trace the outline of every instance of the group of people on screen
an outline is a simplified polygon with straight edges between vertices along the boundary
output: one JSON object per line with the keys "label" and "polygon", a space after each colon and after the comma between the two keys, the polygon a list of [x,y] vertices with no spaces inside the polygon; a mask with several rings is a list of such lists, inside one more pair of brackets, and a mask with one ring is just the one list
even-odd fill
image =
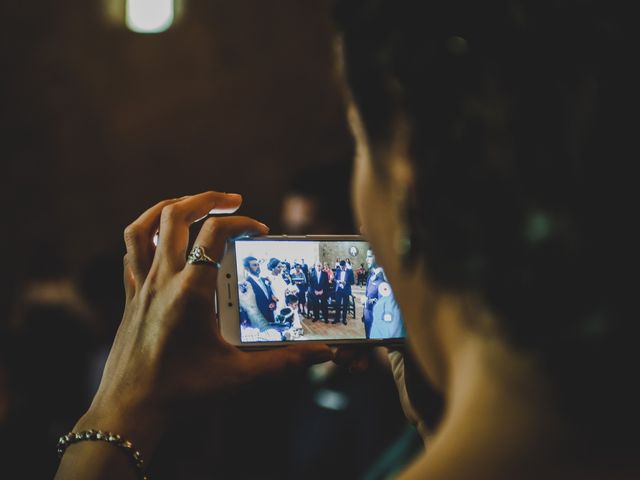
{"label": "group of people on screen", "polygon": [[[359,299],[362,309],[362,319],[365,337],[374,339],[403,337],[405,333],[399,309],[383,270],[376,262],[372,251],[368,249],[366,269],[364,264],[354,271],[351,260],[337,258],[334,266],[318,261],[309,266],[303,259],[290,262],[276,258],[264,259],[248,256],[243,259],[244,278],[239,281],[240,320],[242,328],[262,332],[276,330],[280,332],[284,339],[301,339],[304,335],[303,319],[334,325],[347,325],[349,313],[356,318],[356,298],[352,289],[354,285],[364,287],[364,292]],[[330,307],[334,314],[330,321]]]}

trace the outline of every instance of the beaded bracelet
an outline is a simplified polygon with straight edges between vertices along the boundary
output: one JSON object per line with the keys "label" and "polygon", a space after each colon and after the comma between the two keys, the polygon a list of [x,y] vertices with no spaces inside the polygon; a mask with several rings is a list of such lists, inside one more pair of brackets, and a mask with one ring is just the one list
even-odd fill
{"label": "beaded bracelet", "polygon": [[71,432],[59,438],[57,448],[58,456],[62,457],[67,447],[72,444],[87,440],[94,441],[103,441],[111,444],[125,451],[131,462],[139,474],[139,478],[143,480],[150,480],[150,478],[145,472],[144,464],[140,452],[136,450],[131,442],[127,440],[123,440],[121,436],[110,432],[105,432],[93,429],[79,432]]}

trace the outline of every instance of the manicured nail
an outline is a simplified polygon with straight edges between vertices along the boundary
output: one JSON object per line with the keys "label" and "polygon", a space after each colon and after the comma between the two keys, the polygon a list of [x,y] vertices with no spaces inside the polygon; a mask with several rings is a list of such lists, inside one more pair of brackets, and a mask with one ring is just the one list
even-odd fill
{"label": "manicured nail", "polygon": [[237,198],[241,200],[242,199],[242,195],[237,193],[225,193],[226,196]]}

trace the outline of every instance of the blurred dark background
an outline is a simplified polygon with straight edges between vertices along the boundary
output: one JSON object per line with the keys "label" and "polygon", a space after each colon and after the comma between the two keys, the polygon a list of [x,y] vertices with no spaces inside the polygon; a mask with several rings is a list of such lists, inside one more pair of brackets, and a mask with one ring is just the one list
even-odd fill
{"label": "blurred dark background", "polygon": [[[243,213],[268,223],[274,233],[354,233],[349,207],[349,173],[353,147],[347,128],[333,62],[329,1],[177,0],[175,21],[166,32],[151,34],[134,33],[125,26],[125,0],[82,0],[23,2],[1,0],[0,85],[1,182],[3,267],[0,283],[0,478],[18,468],[22,478],[48,478],[56,468],[55,439],[72,427],[92,396],[122,310],[121,266],[123,229],[145,209],[160,200],[211,189],[244,194]],[[318,379],[284,379],[282,386],[256,387],[255,395],[270,413],[244,416],[242,428],[201,417],[176,428],[201,440],[194,462],[161,466],[166,478],[207,478],[216,472],[226,472],[221,478],[250,478],[259,472],[274,471],[274,477],[358,478],[402,431],[404,424],[384,362],[374,361],[374,369],[356,380],[337,369],[320,372]],[[326,388],[350,399],[342,410],[324,409],[312,400]],[[249,450],[254,461],[241,462]],[[338,435],[347,445],[332,442]],[[344,212],[340,218],[326,214]],[[276,442],[268,440],[277,431]]]}
{"label": "blurred dark background", "polygon": [[[279,207],[290,177],[301,166],[349,162],[352,150],[332,69],[329,2],[284,0],[278,2],[181,0],[182,12],[167,32],[143,35],[126,29],[123,15],[114,18],[114,7],[126,0],[84,0],[20,2],[2,1],[1,64],[2,200],[5,250],[12,252],[31,250],[32,254],[7,255],[4,266],[15,275],[23,277],[25,257],[38,256],[37,264],[55,257],[67,268],[76,269],[92,255],[120,243],[123,228],[157,200],[213,189],[244,194],[244,213],[258,217],[279,231]],[[327,188],[337,187],[333,172],[327,168]]]}

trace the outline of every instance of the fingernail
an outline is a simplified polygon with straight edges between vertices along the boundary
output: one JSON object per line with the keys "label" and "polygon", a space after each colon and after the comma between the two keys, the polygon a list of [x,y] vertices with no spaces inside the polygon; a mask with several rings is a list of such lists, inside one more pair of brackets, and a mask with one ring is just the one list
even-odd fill
{"label": "fingernail", "polygon": [[271,230],[270,229],[266,224],[260,222],[260,224],[263,228],[263,229],[267,231],[267,232]]}
{"label": "fingernail", "polygon": [[241,195],[237,193],[225,193],[227,196],[236,198],[240,200],[242,200],[242,195]]}

